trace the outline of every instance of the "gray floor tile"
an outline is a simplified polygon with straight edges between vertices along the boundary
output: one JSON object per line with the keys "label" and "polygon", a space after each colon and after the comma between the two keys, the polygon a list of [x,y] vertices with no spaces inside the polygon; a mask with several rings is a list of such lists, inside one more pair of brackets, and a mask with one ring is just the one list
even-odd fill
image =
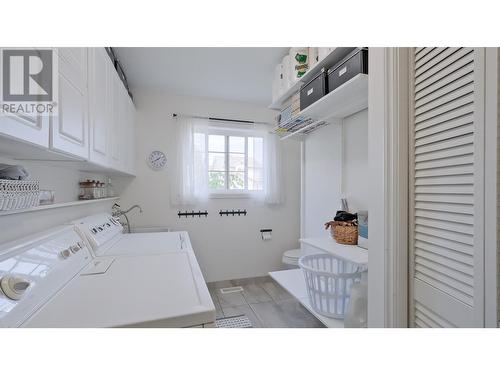
{"label": "gray floor tile", "polygon": [[211,288],[209,288],[209,292],[216,309],[216,319],[223,318],[224,316],[222,309],[220,305],[219,300],[216,293],[215,289]]}
{"label": "gray floor tile", "polygon": [[236,306],[247,305],[247,303],[242,293],[240,292],[226,293],[222,293],[218,289],[217,294],[217,295],[220,305],[222,308],[227,307],[232,307]]}
{"label": "gray floor tile", "polygon": [[263,283],[259,284],[272,298],[275,302],[286,300],[294,299],[294,297],[290,294],[288,292],[275,282],[271,280],[270,280],[262,282]]}
{"label": "gray floor tile", "polygon": [[262,276],[260,277],[253,277],[249,278],[237,279],[229,280],[230,283],[235,286],[240,285],[254,284],[258,284],[263,282],[273,280],[268,276]]}
{"label": "gray floor tile", "polygon": [[252,323],[253,328],[261,328],[262,324],[253,311],[248,305],[244,305],[240,306],[232,307],[227,307],[223,308],[223,310],[225,317],[230,317],[244,314],[245,315],[247,316]]}
{"label": "gray floor tile", "polygon": [[223,281],[210,282],[206,284],[209,289],[218,289],[222,288],[229,287],[233,286],[234,284],[232,280],[225,280]]}
{"label": "gray floor tile", "polygon": [[286,301],[272,302],[265,302],[250,305],[252,309],[264,327],[277,328],[318,328],[325,327],[296,300],[284,300]]}
{"label": "gray floor tile", "polygon": [[[254,327],[267,327],[276,328],[280,327],[295,328],[305,327],[309,328],[322,327],[324,326],[311,314],[291,295],[269,277],[262,277],[222,281],[218,282],[208,283],[209,290],[216,307],[217,318],[234,316],[244,314],[249,318]],[[229,293],[223,294],[219,289],[234,286],[243,286],[244,292]]]}
{"label": "gray floor tile", "polygon": [[256,284],[247,284],[242,286],[244,290],[243,294],[248,304],[249,303],[256,303],[272,301],[272,299],[270,295],[260,286]]}

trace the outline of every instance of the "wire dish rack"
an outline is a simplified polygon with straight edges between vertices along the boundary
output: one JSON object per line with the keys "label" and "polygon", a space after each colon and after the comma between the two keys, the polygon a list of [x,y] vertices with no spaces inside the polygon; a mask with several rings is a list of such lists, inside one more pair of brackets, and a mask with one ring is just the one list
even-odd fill
{"label": "wire dish rack", "polygon": [[280,138],[285,139],[291,136],[301,134],[306,135],[314,131],[323,126],[328,125],[328,121],[318,121],[308,117],[298,116],[278,125],[273,129],[273,133],[277,134]]}
{"label": "wire dish rack", "polygon": [[10,180],[0,179],[0,211],[23,209],[39,206],[39,193],[40,195],[39,181],[35,180]]}

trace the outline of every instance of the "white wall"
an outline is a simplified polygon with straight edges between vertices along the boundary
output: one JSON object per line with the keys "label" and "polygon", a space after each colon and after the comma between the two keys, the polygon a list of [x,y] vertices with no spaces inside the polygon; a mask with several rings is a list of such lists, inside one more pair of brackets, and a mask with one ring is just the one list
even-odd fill
{"label": "white wall", "polygon": [[339,207],[340,198],[341,164],[341,127],[338,125],[331,125],[321,128],[307,136],[305,140],[305,161],[304,174],[305,178],[304,191],[304,237],[315,237],[328,235],[324,228],[323,224],[328,221],[333,219]]}
{"label": "white wall", "polygon": [[364,110],[344,119],[343,130],[344,128],[344,145],[343,149],[344,153],[343,194],[348,201],[350,211],[355,212],[362,210],[368,210],[369,200],[369,194],[366,193],[369,186],[369,177],[368,173],[369,169],[368,160],[368,110]]}
{"label": "white wall", "polygon": [[[59,208],[4,216],[0,216],[0,244],[41,231],[45,230],[58,225],[68,223],[72,220],[99,212],[106,211],[110,212],[112,203],[108,202],[101,202],[83,206]],[[27,169],[30,174],[30,178],[39,180],[41,189],[51,190],[55,190],[55,203],[60,203],[74,201],[78,200],[78,182],[84,179],[98,179],[102,181],[106,178],[104,175],[82,172],[64,162],[45,162],[17,161],[4,157],[0,157],[0,163],[5,164],[17,164],[22,165]]]}
{"label": "white wall", "polygon": [[[295,142],[284,142],[284,159],[286,203],[278,207],[272,207],[247,199],[212,199],[208,203],[189,209],[202,210],[207,209],[209,214],[208,218],[177,218],[178,208],[170,206],[170,189],[169,182],[172,172],[171,161],[175,140],[171,137],[173,124],[172,113],[230,118],[272,122],[275,113],[265,108],[243,103],[138,91],[134,94],[137,110],[137,127],[136,152],[137,178],[124,189],[121,199],[122,209],[134,204],[140,204],[145,212],[141,214],[135,211],[130,216],[132,226],[167,226],[175,230],[188,230],[199,262],[207,281],[212,281],[265,275],[270,271],[282,268],[281,259],[283,251],[297,247],[299,234],[300,178],[300,151],[299,144]],[[156,149],[164,151],[167,156],[167,168],[158,172],[152,171],[146,164],[146,157],[151,151]],[[220,217],[217,212],[221,209],[248,209],[247,217]],[[261,241],[259,229],[268,228],[273,229],[272,241]]]}
{"label": "white wall", "polygon": [[304,237],[329,236],[328,232],[324,230],[323,224],[332,219],[340,208],[340,200],[343,195],[348,199],[349,208],[351,212],[356,212],[361,209],[368,209],[368,191],[369,187],[368,174],[368,128],[367,109],[343,119],[343,125],[332,124],[319,129],[305,138],[304,173],[305,182],[304,197]]}

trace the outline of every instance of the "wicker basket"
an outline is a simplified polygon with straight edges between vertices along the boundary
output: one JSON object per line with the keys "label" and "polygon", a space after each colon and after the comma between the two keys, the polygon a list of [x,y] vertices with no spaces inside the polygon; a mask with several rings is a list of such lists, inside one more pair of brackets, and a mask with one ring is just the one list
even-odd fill
{"label": "wicker basket", "polygon": [[0,179],[0,211],[23,209],[38,206],[39,204],[39,182],[35,180],[8,180]]}
{"label": "wicker basket", "polygon": [[358,226],[351,222],[334,222],[330,227],[332,235],[336,242],[340,244],[353,245],[357,245],[358,239]]}

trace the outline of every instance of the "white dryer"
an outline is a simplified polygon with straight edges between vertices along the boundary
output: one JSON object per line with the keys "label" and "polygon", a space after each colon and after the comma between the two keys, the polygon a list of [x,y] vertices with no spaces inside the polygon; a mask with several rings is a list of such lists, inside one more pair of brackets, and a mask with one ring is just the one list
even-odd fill
{"label": "white dryer", "polygon": [[92,259],[90,251],[73,226],[63,226],[40,234],[0,246],[0,326],[9,327],[171,327],[212,326],[215,319],[215,309],[201,274],[196,271],[188,252],[176,252],[145,256],[115,257],[111,256]]}
{"label": "white dryer", "polygon": [[132,255],[163,254],[167,252],[189,251],[193,252],[188,233],[184,231],[166,232],[130,233],[123,233],[123,228],[119,221],[107,213],[102,213],[82,218],[73,222],[83,237],[87,239],[95,256],[118,255]]}

